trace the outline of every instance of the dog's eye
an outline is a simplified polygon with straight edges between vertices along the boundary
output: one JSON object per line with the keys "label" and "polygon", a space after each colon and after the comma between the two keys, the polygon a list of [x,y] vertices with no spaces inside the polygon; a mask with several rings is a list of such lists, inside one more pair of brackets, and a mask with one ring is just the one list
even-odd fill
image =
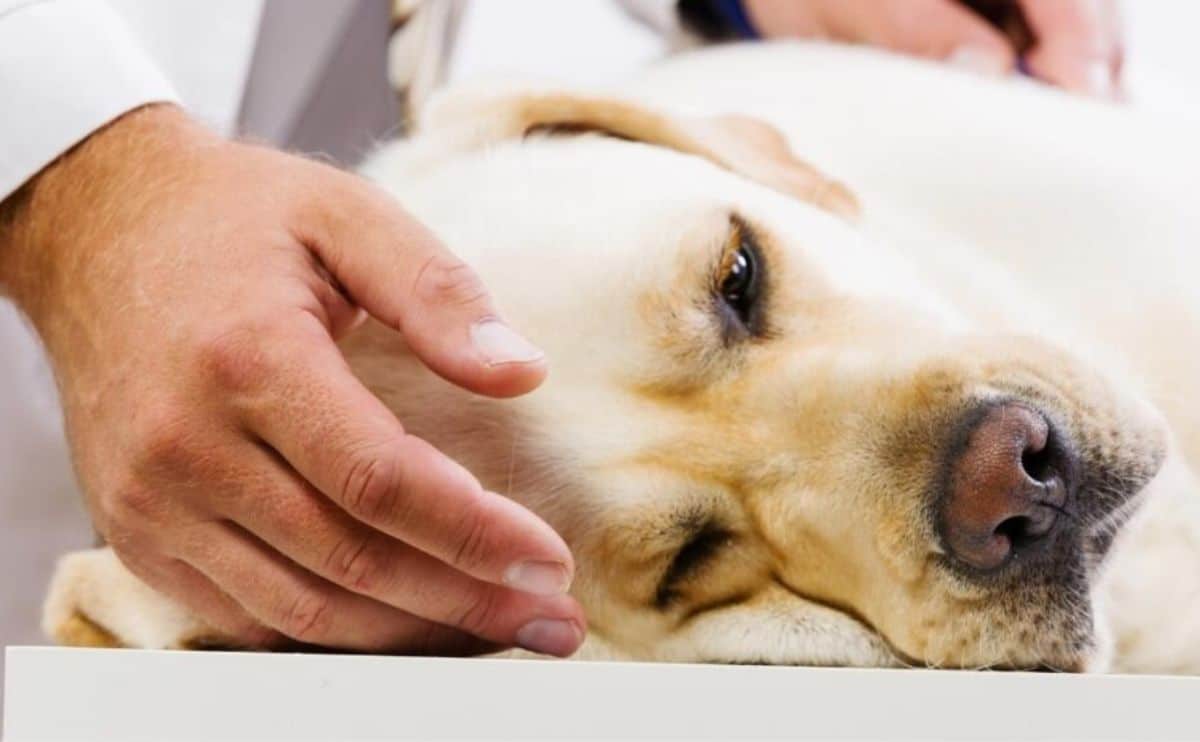
{"label": "dog's eye", "polygon": [[756,260],[751,250],[744,244],[738,250],[728,273],[721,287],[722,296],[729,305],[741,314],[747,314],[754,292],[757,274]]}
{"label": "dog's eye", "polygon": [[748,333],[752,335],[760,334],[761,322],[759,307],[763,284],[763,259],[751,233],[743,228],[739,228],[737,249],[728,260],[728,264],[718,286],[718,300],[720,312],[728,330],[736,331],[733,336]]}

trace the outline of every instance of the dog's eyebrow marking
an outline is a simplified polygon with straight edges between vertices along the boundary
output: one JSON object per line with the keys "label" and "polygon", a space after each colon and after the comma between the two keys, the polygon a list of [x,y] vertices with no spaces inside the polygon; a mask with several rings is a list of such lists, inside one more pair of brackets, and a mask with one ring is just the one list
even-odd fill
{"label": "dog's eyebrow marking", "polygon": [[734,539],[733,533],[710,520],[708,521],[692,521],[696,524],[680,523],[681,528],[687,528],[692,534],[675,555],[659,582],[654,597],[654,606],[662,611],[673,606],[681,597],[680,584],[693,575],[716,555],[722,549],[729,545]]}

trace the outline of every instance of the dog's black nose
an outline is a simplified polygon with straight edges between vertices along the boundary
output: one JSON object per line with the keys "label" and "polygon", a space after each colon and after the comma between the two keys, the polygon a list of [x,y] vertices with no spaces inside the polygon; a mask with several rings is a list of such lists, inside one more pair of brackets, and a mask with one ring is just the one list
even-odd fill
{"label": "dog's black nose", "polygon": [[953,555],[974,569],[991,570],[1052,537],[1058,528],[1068,500],[1068,481],[1077,465],[1071,453],[1056,437],[1044,415],[1021,403],[1004,403],[975,414],[964,443],[953,458],[941,508],[941,523],[944,542]]}

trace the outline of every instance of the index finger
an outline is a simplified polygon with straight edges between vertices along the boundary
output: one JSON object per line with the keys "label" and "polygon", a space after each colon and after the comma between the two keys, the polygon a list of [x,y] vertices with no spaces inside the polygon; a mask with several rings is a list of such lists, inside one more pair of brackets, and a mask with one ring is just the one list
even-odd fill
{"label": "index finger", "polygon": [[297,223],[298,237],[318,258],[354,302],[384,324],[401,333],[410,349],[432,370],[457,385],[488,396],[507,397],[523,394],[538,386],[546,376],[546,363],[542,351],[501,320],[489,291],[475,271],[455,255],[387,193],[363,179],[312,162],[316,182],[321,184],[318,198],[307,204]]}
{"label": "index finger", "polygon": [[244,391],[231,400],[251,429],[286,460],[305,479],[357,520],[411,545],[478,579],[538,594],[560,594],[569,588],[574,566],[568,547],[556,532],[532,512],[508,498],[485,490],[473,475],[426,442],[407,433],[390,410],[357,379],[319,321],[305,313],[297,335],[261,346],[264,382]]}

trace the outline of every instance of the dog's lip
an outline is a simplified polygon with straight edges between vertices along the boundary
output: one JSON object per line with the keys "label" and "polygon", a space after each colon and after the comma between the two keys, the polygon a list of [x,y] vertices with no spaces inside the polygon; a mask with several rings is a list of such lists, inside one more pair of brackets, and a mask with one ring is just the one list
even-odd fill
{"label": "dog's lip", "polygon": [[1123,530],[1144,505],[1149,497],[1149,481],[1128,497],[1124,503],[1111,513],[1089,526],[1083,535],[1084,545],[1091,562],[1089,566],[1093,574],[1098,571],[1111,553],[1116,540]]}
{"label": "dog's lip", "polygon": [[959,664],[939,663],[921,659],[900,649],[883,631],[859,612],[851,607],[832,601],[814,597],[788,583],[782,576],[777,574],[773,578],[778,586],[800,599],[834,611],[854,621],[877,638],[899,666],[914,669],[987,670],[1022,672],[1084,672],[1088,666],[1091,656],[1082,652],[1056,659],[1053,663],[1047,660],[1020,665],[1012,665],[999,661],[970,664],[964,663]]}
{"label": "dog's lip", "polygon": [[780,574],[774,574],[773,580],[777,586],[799,599],[809,603],[817,605],[840,614],[852,620],[879,639],[886,648],[890,652],[899,660],[907,659],[903,652],[899,651],[892,641],[872,622],[854,608],[838,602],[816,597],[801,590],[792,585]]}

